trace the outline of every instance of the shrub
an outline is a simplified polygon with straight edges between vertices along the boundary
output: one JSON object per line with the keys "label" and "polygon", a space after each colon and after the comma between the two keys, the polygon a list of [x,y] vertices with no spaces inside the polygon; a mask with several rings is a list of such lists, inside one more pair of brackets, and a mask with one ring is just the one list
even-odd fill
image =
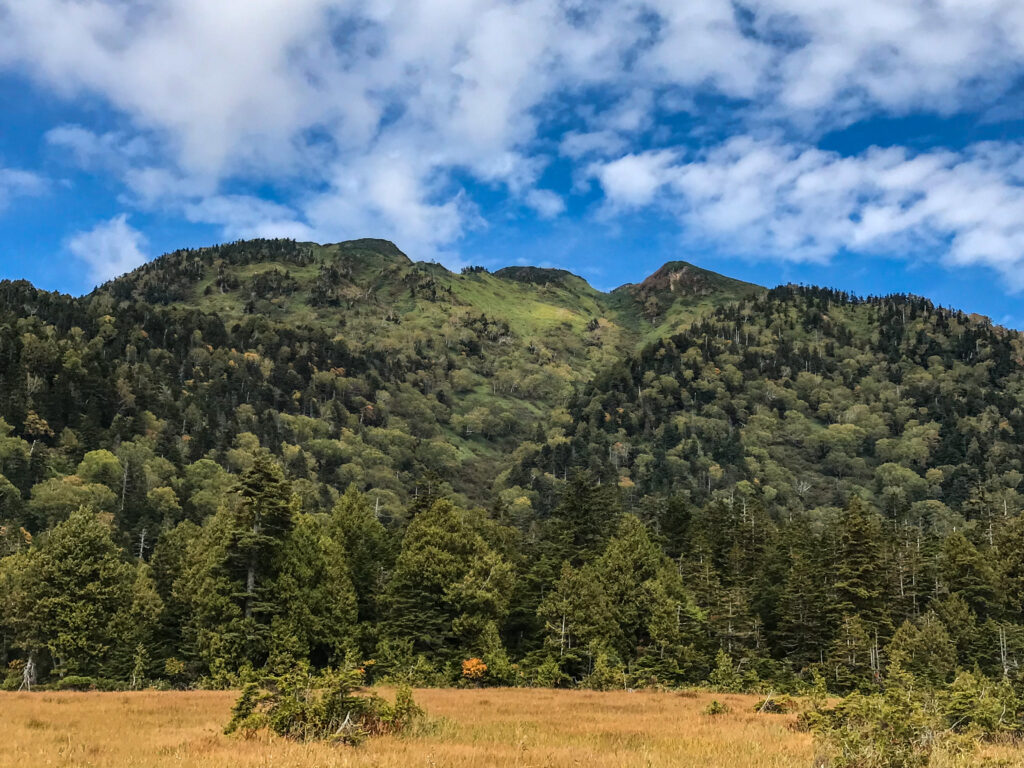
{"label": "shrub", "polygon": [[942,694],[942,708],[949,727],[958,732],[972,732],[984,738],[989,738],[1005,734],[1019,735],[1021,731],[1020,712],[1022,705],[1013,688],[1007,681],[993,682],[981,675],[962,671]]}
{"label": "shrub", "polygon": [[754,707],[754,711],[759,713],[774,714],[789,714],[797,711],[798,707],[798,701],[787,695],[783,695],[773,696],[769,696],[757,702]]}
{"label": "shrub", "polygon": [[3,682],[0,686],[0,690],[11,691],[18,690],[23,681],[25,662],[17,659],[10,662]]}
{"label": "shrub", "polygon": [[237,731],[247,736],[266,729],[280,736],[300,741],[326,740],[357,746],[368,737],[405,732],[425,714],[416,704],[408,687],[398,688],[394,705],[371,693],[359,692],[363,674],[361,670],[328,671],[319,675],[297,672],[271,680],[264,684],[250,683],[245,686],[232,711],[232,718],[225,730],[229,734]]}
{"label": "shrub", "polygon": [[739,692],[744,688],[744,683],[731,658],[724,650],[719,650],[716,657],[716,664],[709,677],[710,684],[716,691],[725,692]]}
{"label": "shrub", "polygon": [[166,659],[164,666],[164,674],[171,683],[177,683],[185,678],[186,671],[186,667],[185,663],[174,657]]}
{"label": "shrub", "polygon": [[436,687],[449,685],[455,682],[444,671],[432,664],[424,654],[414,653],[412,640],[382,640],[378,646],[374,674],[375,681],[418,687]]}
{"label": "shrub", "polygon": [[538,664],[533,672],[532,679],[533,684],[540,687],[553,688],[560,687],[570,681],[568,677],[563,671],[557,660],[552,656],[547,656]]}
{"label": "shrub", "polygon": [[597,655],[591,672],[581,680],[580,687],[602,691],[621,689],[625,686],[624,670],[618,660],[605,651],[601,651]]}
{"label": "shrub", "polygon": [[925,768],[941,755],[947,765],[955,765],[960,758],[969,758],[974,746],[973,740],[959,737],[950,730],[934,695],[914,687],[912,678],[895,665],[891,673],[884,693],[866,695],[854,692],[830,710],[819,710],[812,721],[817,751],[816,765],[827,765],[831,768]]}
{"label": "shrub", "polygon": [[53,690],[74,691],[83,691],[94,690],[97,688],[95,679],[91,677],[74,675],[70,675],[56,681],[50,686]]}
{"label": "shrub", "polygon": [[714,716],[726,714],[731,711],[729,706],[726,704],[717,700],[712,700],[703,711],[704,715]]}
{"label": "shrub", "polygon": [[124,683],[106,679],[75,675],[69,675],[46,686],[51,690],[60,691],[89,691],[93,690],[106,691],[120,690],[125,688]]}
{"label": "shrub", "polygon": [[462,677],[466,680],[478,683],[482,680],[487,673],[488,669],[487,665],[480,658],[471,658],[462,661]]}

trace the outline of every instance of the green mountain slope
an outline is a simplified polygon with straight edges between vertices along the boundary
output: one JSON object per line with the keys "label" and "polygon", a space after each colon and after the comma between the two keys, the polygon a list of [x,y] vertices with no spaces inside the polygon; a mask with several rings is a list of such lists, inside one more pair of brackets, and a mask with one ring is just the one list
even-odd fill
{"label": "green mountain slope", "polygon": [[861,299],[828,289],[782,286],[769,291],[674,261],[639,283],[604,294],[569,272],[529,267],[451,272],[438,265],[413,262],[390,242],[363,240],[324,246],[273,239],[169,254],[80,298],[42,292],[23,282],[0,282],[0,660],[15,688],[30,658],[51,681],[63,675],[159,680],[171,685],[236,685],[250,670],[377,660],[370,674],[393,682],[456,683],[465,659],[483,658],[491,684],[673,685],[713,680],[727,688],[769,679],[773,690],[795,690],[819,671],[836,692],[878,686],[880,662],[903,657],[912,673],[948,682],[959,666],[997,678],[1024,667],[1024,497],[1024,335],[910,295]]}
{"label": "green mountain slope", "polygon": [[988,504],[1015,508],[1024,460],[1024,367],[1024,340],[1020,333],[992,325],[986,318],[938,308],[923,298],[897,296],[863,301],[832,290],[784,286],[754,298],[716,308],[681,333],[659,339],[595,378],[570,404],[571,421],[560,434],[542,444],[522,447],[520,467],[510,472],[506,483],[532,488],[538,500],[555,497],[551,490],[573,468],[583,468],[620,483],[638,498],[646,494],[681,494],[700,504],[743,486],[781,510],[841,506],[852,493],[872,500],[895,519],[925,526],[940,517],[945,525],[961,525]]}
{"label": "green mountain slope", "polygon": [[728,278],[683,262],[670,262],[640,284],[623,286],[607,294],[594,289],[583,279],[564,270],[511,266],[492,273],[477,267],[455,274],[435,263],[413,262],[391,242],[367,239],[329,245],[283,241],[256,241],[168,254],[98,289],[98,294],[162,305],[188,306],[231,318],[254,313],[293,323],[314,323],[330,328],[373,326],[380,320],[440,329],[444,322],[467,312],[487,313],[508,324],[510,332],[520,339],[561,337],[568,346],[576,340],[564,338],[567,329],[579,336],[596,321],[615,332],[598,335],[597,346],[626,350],[679,326],[717,305],[764,291],[759,286]]}
{"label": "green mountain slope", "polygon": [[645,341],[651,341],[678,331],[698,317],[727,302],[758,295],[763,291],[758,286],[705,270],[683,261],[673,261],[667,263],[639,284],[627,284],[615,290],[611,296],[620,300],[628,313],[639,313],[644,322],[639,325]]}
{"label": "green mountain slope", "polygon": [[[132,437],[145,419],[160,422],[160,437],[182,462],[208,455],[219,461],[247,433],[276,452],[295,450],[317,481],[329,486],[309,493],[329,494],[350,484],[380,492],[388,509],[396,514],[423,474],[439,477],[473,502],[484,503],[511,450],[566,418],[564,405],[577,388],[669,326],[721,302],[763,289],[696,270],[685,291],[660,290],[656,313],[648,296],[627,290],[604,294],[568,272],[516,267],[492,273],[472,267],[457,275],[434,263],[415,263],[390,242],[367,239],[325,246],[274,239],[170,253],[80,299],[39,294],[27,286],[7,286],[9,328],[22,324],[33,338],[46,338],[46,360],[29,365],[38,384],[26,387],[20,364],[12,366],[0,416],[21,430],[29,413],[37,411],[55,433],[88,431],[87,444],[105,448]],[[80,359],[94,393],[79,409],[82,385],[60,367],[69,355]]]}
{"label": "green mountain slope", "polygon": [[[413,262],[391,243],[378,240],[360,240],[330,245],[276,241],[247,242],[167,255],[100,288],[92,299],[115,298],[119,306],[138,302],[214,313],[227,324],[256,316],[297,328],[315,328],[342,341],[354,352],[403,366],[433,368],[438,355],[426,349],[444,350],[444,372],[387,374],[389,422],[420,437],[441,436],[459,454],[459,463],[483,461],[479,471],[489,476],[496,470],[489,466],[517,439],[532,435],[535,424],[544,425],[579,385],[647,341],[677,328],[717,305],[764,289],[674,261],[642,284],[604,294],[568,271],[514,266],[493,273],[473,267],[457,275],[434,263]],[[477,498],[484,489],[462,482],[456,484]],[[436,391],[444,391],[444,413],[430,417],[438,411]]]}

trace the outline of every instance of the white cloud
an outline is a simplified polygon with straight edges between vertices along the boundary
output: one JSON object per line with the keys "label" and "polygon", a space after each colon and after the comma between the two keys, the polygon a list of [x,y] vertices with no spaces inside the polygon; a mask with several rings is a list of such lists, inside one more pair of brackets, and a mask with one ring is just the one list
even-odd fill
{"label": "white cloud", "polygon": [[[69,98],[102,99],[118,112],[118,130],[96,133],[86,126],[58,126],[46,138],[86,168],[117,174],[125,185],[124,203],[221,225],[226,236],[281,233],[316,237],[384,235],[429,255],[443,253],[467,231],[483,224],[467,190],[470,181],[501,189],[544,215],[558,215],[552,194],[536,188],[550,151],[576,164],[576,176],[597,160],[596,175],[616,206],[645,205],[664,184],[661,175],[678,161],[670,148],[657,155],[642,152],[640,138],[658,134],[664,112],[693,111],[696,96],[724,97],[740,107],[730,113],[754,134],[778,124],[812,142],[824,127],[844,124],[868,114],[986,109],[1024,73],[1024,5],[1017,0],[710,0],[603,0],[451,0],[439,4],[404,0],[255,0],[232,4],[199,0],[0,0],[0,69],[24,72],[40,85]],[[744,205],[704,199],[697,223],[711,233],[754,220],[770,209],[782,214],[773,243],[793,242],[802,259],[842,240],[836,235],[806,241],[785,210],[755,187],[736,190]],[[763,178],[755,163],[773,160],[763,145],[751,145],[751,158],[731,164],[729,174]],[[705,179],[692,168],[687,195],[696,200],[724,169],[707,167]],[[274,204],[237,192],[267,187],[284,190]],[[995,251],[997,245],[977,231],[963,249]],[[865,213],[877,227],[900,226],[887,210]],[[856,173],[861,164],[830,161],[829,172]],[[814,165],[817,156],[802,152],[790,161]],[[826,188],[821,200],[799,200],[813,208],[833,196]],[[869,229],[835,225],[861,238]],[[810,171],[800,184],[818,183]]]}
{"label": "white cloud", "polygon": [[0,210],[6,207],[12,198],[22,196],[31,196],[41,194],[46,188],[46,181],[37,174],[23,170],[4,168],[0,167]]}
{"label": "white cloud", "polygon": [[131,227],[128,223],[126,214],[121,214],[87,231],[78,233],[69,239],[67,246],[70,252],[88,266],[90,278],[95,284],[101,284],[115,277],[130,271],[143,264],[148,258],[145,253],[146,240],[142,233]]}
{"label": "white cloud", "polygon": [[68,153],[79,167],[86,170],[119,170],[123,172],[133,164],[144,160],[151,150],[147,141],[141,135],[129,136],[121,132],[96,133],[80,125],[66,124],[53,128],[46,132],[44,139],[50,147]]}
{"label": "white cloud", "polygon": [[868,0],[854,4],[840,0],[755,0],[752,6],[759,22],[788,26],[790,36],[804,42],[778,59],[779,90],[778,99],[780,108],[861,112],[870,108],[904,114],[922,108],[930,111],[953,112],[967,104],[983,104],[1020,76],[1024,59],[1024,6],[1014,0],[939,0]]}
{"label": "white cloud", "polygon": [[984,143],[958,153],[943,150],[913,154],[902,148],[874,149],[853,157],[777,141],[739,137],[686,161],[670,162],[663,151],[634,155],[591,168],[610,201],[626,204],[655,204],[675,214],[683,225],[685,238],[713,243],[725,253],[797,261],[823,261],[839,251],[896,253],[911,257],[934,256],[952,265],[985,265],[999,271],[1013,290],[1024,290],[1024,144]]}
{"label": "white cloud", "polygon": [[566,205],[561,196],[551,190],[543,189],[532,189],[526,194],[525,203],[537,213],[542,219],[551,219],[557,217],[565,211]]}
{"label": "white cloud", "polygon": [[610,156],[622,152],[628,145],[626,139],[616,132],[607,130],[585,132],[570,131],[565,134],[560,142],[559,149],[561,154],[575,160],[592,155]]}
{"label": "white cloud", "polygon": [[663,150],[646,152],[641,154],[630,154],[606,163],[597,163],[592,166],[592,172],[599,180],[607,198],[615,206],[642,206],[650,203],[659,189],[666,181],[666,175],[678,156],[675,152]]}
{"label": "white cloud", "polygon": [[190,222],[212,224],[221,226],[226,236],[231,239],[262,237],[282,237],[300,240],[313,240],[313,234],[308,226],[300,221],[296,212],[289,207],[255,197],[243,195],[213,195],[194,202],[183,203],[183,214]]}
{"label": "white cloud", "polygon": [[339,169],[328,192],[315,196],[304,205],[304,213],[313,231],[323,240],[332,241],[368,233],[400,243],[404,249],[422,259],[443,258],[445,245],[457,239],[466,227],[477,220],[472,204],[462,195],[444,196],[429,188],[429,176],[421,172],[420,160],[397,153],[386,155],[373,155],[343,170]]}

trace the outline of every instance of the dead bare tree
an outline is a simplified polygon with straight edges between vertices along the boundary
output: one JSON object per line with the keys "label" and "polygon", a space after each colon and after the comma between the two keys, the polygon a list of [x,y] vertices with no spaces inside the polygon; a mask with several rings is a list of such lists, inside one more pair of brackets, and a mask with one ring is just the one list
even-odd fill
{"label": "dead bare tree", "polygon": [[33,654],[30,653],[28,658],[23,668],[22,681],[18,691],[22,690],[31,691],[32,687],[36,681],[36,669]]}

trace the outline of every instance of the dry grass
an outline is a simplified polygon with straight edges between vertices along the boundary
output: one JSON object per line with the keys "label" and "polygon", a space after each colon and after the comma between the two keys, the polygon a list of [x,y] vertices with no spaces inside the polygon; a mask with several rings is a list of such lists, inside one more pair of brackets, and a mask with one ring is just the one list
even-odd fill
{"label": "dry grass", "polygon": [[420,766],[588,766],[728,766],[732,768],[810,765],[811,739],[788,729],[791,718],[752,714],[752,697],[719,696],[733,707],[730,714],[711,717],[701,713],[711,697],[689,697],[668,693],[599,693],[572,691],[482,689],[478,690],[422,690],[415,695],[437,724],[418,736],[376,739],[357,749],[293,743],[270,737],[247,741],[221,734],[235,696],[229,692],[67,693],[0,694],[0,768],[59,766],[107,768],[182,766],[255,766],[281,768],[327,768],[331,766],[378,766],[382,768]]}
{"label": "dry grass", "polygon": [[[597,693],[571,690],[418,690],[416,697],[436,723],[423,734],[402,738],[378,738],[357,749],[316,744],[299,744],[266,736],[250,741],[221,734],[235,696],[229,692],[67,693],[0,694],[0,768],[71,767],[108,768],[221,767],[316,768],[371,766],[378,768],[515,766],[608,768],[612,766],[765,768],[812,765],[811,737],[790,729],[793,717],[752,713],[753,697],[724,695],[716,697],[730,705],[731,713],[712,717],[702,713],[712,697],[659,693]],[[1016,750],[1002,749],[1003,765],[1023,765]]]}

